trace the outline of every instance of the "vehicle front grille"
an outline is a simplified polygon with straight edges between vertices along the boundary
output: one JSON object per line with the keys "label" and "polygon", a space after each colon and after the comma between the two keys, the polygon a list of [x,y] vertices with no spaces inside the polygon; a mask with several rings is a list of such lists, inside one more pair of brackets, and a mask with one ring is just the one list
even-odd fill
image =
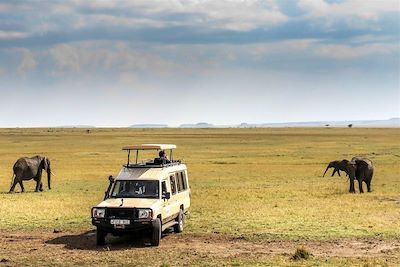
{"label": "vehicle front grille", "polygon": [[106,217],[110,218],[127,219],[137,218],[137,210],[133,208],[107,208],[106,213]]}

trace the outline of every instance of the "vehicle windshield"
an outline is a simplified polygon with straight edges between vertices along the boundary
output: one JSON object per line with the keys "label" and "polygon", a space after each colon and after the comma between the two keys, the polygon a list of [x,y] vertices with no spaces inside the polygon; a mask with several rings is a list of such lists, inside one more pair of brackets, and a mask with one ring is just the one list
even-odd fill
{"label": "vehicle windshield", "polygon": [[117,180],[113,188],[111,195],[112,198],[159,198],[159,180]]}

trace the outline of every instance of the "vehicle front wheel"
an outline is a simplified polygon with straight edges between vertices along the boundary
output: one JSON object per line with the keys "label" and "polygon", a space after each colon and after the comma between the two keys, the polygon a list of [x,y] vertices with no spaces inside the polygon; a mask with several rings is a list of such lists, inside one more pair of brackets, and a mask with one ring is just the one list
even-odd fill
{"label": "vehicle front wheel", "polygon": [[96,233],[96,245],[101,246],[105,245],[105,238],[107,234],[106,232],[99,228],[97,228]]}
{"label": "vehicle front wheel", "polygon": [[177,233],[181,233],[183,231],[184,225],[184,214],[182,210],[182,208],[179,212],[179,213],[176,219],[177,224],[175,225],[174,226],[174,231]]}
{"label": "vehicle front wheel", "polygon": [[151,241],[151,245],[154,246],[158,246],[160,242],[161,238],[162,232],[161,222],[159,218],[157,218],[153,221],[152,226]]}

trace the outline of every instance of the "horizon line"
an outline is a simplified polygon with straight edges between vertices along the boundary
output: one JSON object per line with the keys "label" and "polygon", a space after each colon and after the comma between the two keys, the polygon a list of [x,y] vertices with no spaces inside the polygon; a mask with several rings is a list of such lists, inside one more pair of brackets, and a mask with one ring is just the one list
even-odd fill
{"label": "horizon line", "polygon": [[[386,122],[395,121],[395,123],[387,124],[395,126],[400,127],[400,117],[392,117],[388,119],[362,119],[340,120],[327,120],[305,121],[298,121],[276,122],[262,122],[260,123],[246,122],[227,124],[215,124],[203,121],[194,123],[184,123],[177,125],[170,125],[167,123],[139,123],[122,126],[97,125],[83,124],[52,125],[32,126],[0,126],[0,129],[15,128],[136,128],[134,127],[141,128],[196,128],[196,126],[207,125],[211,127],[204,127],[207,128],[239,128],[242,126],[248,125],[249,127],[268,128],[267,124],[268,125],[292,125],[292,127],[319,127],[334,126],[338,127],[342,124],[347,127],[348,126],[344,124],[353,124],[357,122],[366,124],[376,122]],[[315,125],[305,126],[307,125],[296,126],[296,124],[326,124],[324,125]],[[352,126],[357,127],[357,124]],[[376,125],[379,126],[385,126],[383,125]]]}

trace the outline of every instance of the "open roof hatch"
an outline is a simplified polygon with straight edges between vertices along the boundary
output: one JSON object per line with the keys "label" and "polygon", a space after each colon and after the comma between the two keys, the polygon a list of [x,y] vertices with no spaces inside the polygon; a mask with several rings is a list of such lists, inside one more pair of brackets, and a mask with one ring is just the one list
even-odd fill
{"label": "open roof hatch", "polygon": [[[173,158],[173,149],[176,149],[176,145],[172,144],[142,144],[140,145],[128,145],[123,147],[122,150],[124,150],[128,151],[128,157],[126,167],[130,168],[139,167],[163,167],[167,165],[173,165],[180,164],[180,161],[174,161]],[[168,150],[170,151],[169,156],[169,163],[156,164],[153,160],[153,162],[149,161],[141,163],[138,164],[138,158],[140,149],[141,150],[153,150],[157,151],[164,150]],[[137,151],[136,152],[136,157],[134,165],[130,163],[130,158],[131,150]]]}

